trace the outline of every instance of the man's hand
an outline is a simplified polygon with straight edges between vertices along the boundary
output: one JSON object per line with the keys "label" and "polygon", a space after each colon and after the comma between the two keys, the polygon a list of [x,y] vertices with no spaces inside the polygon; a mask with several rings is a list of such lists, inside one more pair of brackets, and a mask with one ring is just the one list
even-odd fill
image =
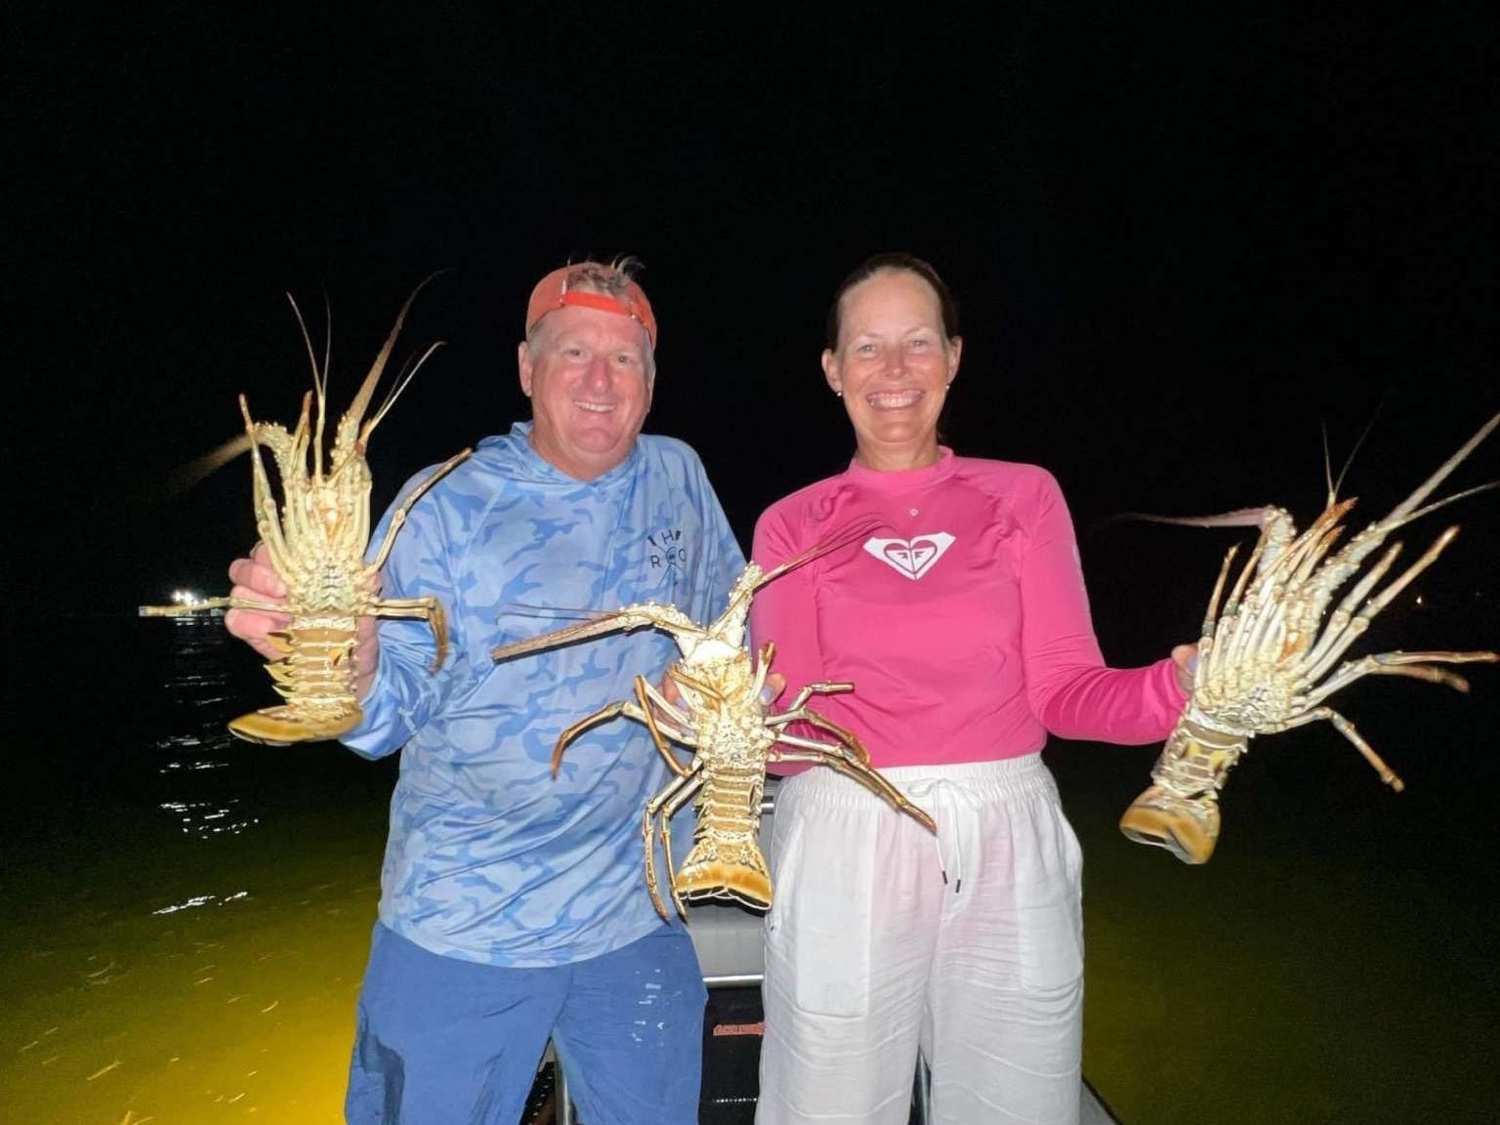
{"label": "man's hand", "polygon": [[[249,558],[236,559],[229,567],[229,576],[233,584],[230,596],[274,603],[283,603],[287,593],[285,586],[271,565],[268,552],[263,544],[257,544]],[[291,615],[244,609],[230,609],[225,616],[225,625],[230,634],[244,641],[269,662],[285,656],[284,644],[270,635],[285,629],[291,622]],[[364,701],[378,667],[379,647],[375,618],[363,615],[357,621],[353,656],[356,679],[355,693],[358,700]]]}
{"label": "man's hand", "polygon": [[[356,620],[355,641],[353,657],[356,678],[355,687],[355,698],[362,703],[366,700],[378,669],[379,655],[379,644],[376,618],[372,616],[361,616]],[[375,593],[379,591],[379,581],[377,577]]]}
{"label": "man's hand", "polygon": [[1171,653],[1171,658],[1174,663],[1177,682],[1184,694],[1191,696],[1194,686],[1194,678],[1198,662],[1198,645],[1192,644],[1175,646]]}
{"label": "man's hand", "polygon": [[[228,573],[233,585],[231,597],[283,604],[287,593],[285,586],[270,564],[269,553],[263,544],[257,544],[249,557],[236,559],[229,567]],[[284,629],[291,623],[290,615],[235,608],[227,611],[224,621],[229,633],[247,643],[268,661],[280,659],[285,654],[284,647],[269,635]]]}

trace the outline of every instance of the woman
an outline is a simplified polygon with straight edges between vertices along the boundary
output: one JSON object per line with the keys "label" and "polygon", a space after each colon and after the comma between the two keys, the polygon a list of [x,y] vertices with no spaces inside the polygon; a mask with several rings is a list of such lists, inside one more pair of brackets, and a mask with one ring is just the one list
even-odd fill
{"label": "woman", "polygon": [[953,299],[930,265],[906,255],[879,255],[852,273],[835,295],[822,365],[853,426],[858,449],[848,471],[798,491],[769,508],[757,525],[753,558],[769,567],[872,515],[882,524],[859,548],[831,553],[764,588],[751,617],[757,644],[775,640],[779,670],[793,689],[818,680],[852,681],[854,694],[819,697],[818,709],[860,735],[878,768],[938,821],[937,838],[832,771],[815,769],[790,778],[780,789],[772,846],[777,898],[767,921],[766,1031],[757,1122],[849,1121],[905,1123],[918,1049],[932,1067],[934,1115],[940,1122],[1077,1121],[1082,1017],[1081,854],[1039,753],[1047,734],[1137,745],[1164,739],[1185,702],[1190,645],[1146,669],[1107,669],[1092,630],[1071,520],[1054,478],[1036,466],[958,457],[937,442],[938,415],[959,369],[962,346]]}

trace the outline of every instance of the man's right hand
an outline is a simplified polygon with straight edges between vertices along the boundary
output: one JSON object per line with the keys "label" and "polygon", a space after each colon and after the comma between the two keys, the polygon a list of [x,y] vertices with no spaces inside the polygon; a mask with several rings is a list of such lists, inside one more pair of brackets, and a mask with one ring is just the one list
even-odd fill
{"label": "man's right hand", "polygon": [[[231,563],[228,572],[233,585],[231,597],[282,604],[287,594],[286,587],[270,564],[269,553],[263,544],[257,544],[249,558],[240,558]],[[230,634],[246,642],[268,661],[279,659],[284,655],[284,649],[268,635],[284,629],[290,624],[291,615],[236,608],[226,611],[224,622]]]}
{"label": "man's right hand", "polygon": [[[249,557],[235,560],[229,567],[229,578],[234,583],[230,596],[265,602],[283,603],[287,593],[285,585],[272,567],[268,550],[258,543]],[[290,615],[238,608],[227,611],[224,621],[230,634],[244,641],[269,662],[280,659],[285,655],[285,647],[269,635],[287,628],[292,619]],[[367,695],[378,667],[379,645],[375,617],[362,616],[357,619],[353,659],[356,677],[355,696],[362,702]]]}

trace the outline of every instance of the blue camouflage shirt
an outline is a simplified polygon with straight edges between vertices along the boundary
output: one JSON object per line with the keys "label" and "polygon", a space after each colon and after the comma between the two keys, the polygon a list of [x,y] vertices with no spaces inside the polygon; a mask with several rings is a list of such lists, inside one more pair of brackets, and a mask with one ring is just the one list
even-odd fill
{"label": "blue camouflage shirt", "polygon": [[[642,726],[622,717],[594,728],[571,744],[554,781],[549,762],[558,734],[581,717],[632,695],[635,674],[655,683],[678,651],[669,637],[655,630],[609,636],[496,664],[489,657],[493,647],[568,625],[571,619],[539,615],[536,607],[603,610],[646,600],[673,603],[701,622],[723,611],[729,586],[744,566],[743,556],[696,454],[679,440],[642,434],[625,462],[593,481],[576,481],[540,457],[529,444],[530,423],[517,423],[508,435],[482,440],[474,454],[414,505],[383,571],[382,597],[436,596],[449,614],[450,652],[441,670],[430,673],[435,648],[426,622],[382,619],[379,673],[364,705],[365,720],[342,741],[371,759],[405,748],[392,802],[379,915],[385,926],[434,953],[500,966],[549,966],[591,958],[624,946],[662,924],[644,887],[641,823],[644,804],[668,782],[667,770]],[[677,821],[673,845],[690,835],[690,822]],[[389,513],[372,538],[372,553],[382,540]]]}

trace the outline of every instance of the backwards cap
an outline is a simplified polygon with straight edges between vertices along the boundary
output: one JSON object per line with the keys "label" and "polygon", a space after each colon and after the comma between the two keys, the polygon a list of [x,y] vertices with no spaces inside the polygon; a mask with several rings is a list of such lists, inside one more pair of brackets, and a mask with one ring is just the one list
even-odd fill
{"label": "backwards cap", "polygon": [[[529,299],[526,316],[526,334],[530,334],[535,325],[549,313],[565,306],[581,306],[632,318],[644,327],[654,350],[657,340],[657,324],[650,304],[640,285],[616,267],[594,262],[583,262],[568,265],[550,272],[537,283]],[[619,289],[618,295],[576,287],[602,277],[613,287]]]}

